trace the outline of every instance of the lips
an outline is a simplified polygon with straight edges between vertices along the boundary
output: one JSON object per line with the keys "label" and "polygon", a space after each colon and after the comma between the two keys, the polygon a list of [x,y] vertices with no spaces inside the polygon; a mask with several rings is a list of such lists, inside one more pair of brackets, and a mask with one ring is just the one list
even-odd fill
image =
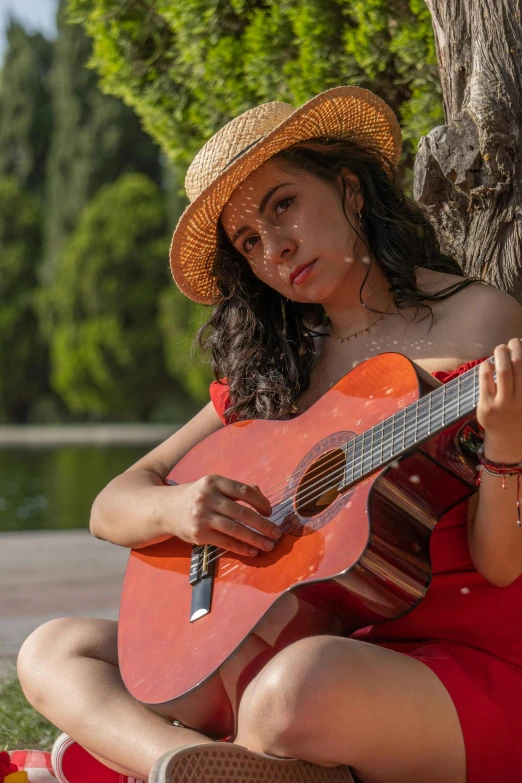
{"label": "lips", "polygon": [[294,269],[290,275],[289,278],[290,283],[295,284],[299,284],[304,280],[307,275],[303,275],[301,274],[315,263],[317,259],[314,259],[313,261],[303,264]]}

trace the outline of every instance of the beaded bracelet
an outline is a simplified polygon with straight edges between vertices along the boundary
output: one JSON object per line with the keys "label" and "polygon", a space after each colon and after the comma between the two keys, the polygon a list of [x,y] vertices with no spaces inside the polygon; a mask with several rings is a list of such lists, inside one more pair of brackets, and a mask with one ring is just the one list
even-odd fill
{"label": "beaded bracelet", "polygon": [[517,498],[516,502],[517,510],[517,523],[518,527],[522,527],[520,508],[520,476],[522,473],[522,462],[509,464],[499,463],[493,462],[487,459],[484,454],[484,448],[482,444],[477,452],[477,454],[481,467],[481,471],[477,477],[475,485],[480,486],[481,480],[481,475],[482,471],[494,476],[502,476],[503,480],[502,489],[506,490],[505,478],[517,475]]}

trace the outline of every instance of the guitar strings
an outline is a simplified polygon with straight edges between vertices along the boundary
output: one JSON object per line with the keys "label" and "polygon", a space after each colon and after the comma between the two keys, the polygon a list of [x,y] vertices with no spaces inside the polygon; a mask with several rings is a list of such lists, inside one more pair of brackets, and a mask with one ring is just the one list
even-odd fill
{"label": "guitar strings", "polygon": [[[429,410],[430,414],[437,415],[440,413],[444,414],[452,411],[456,407],[458,410],[459,404],[465,403],[473,399],[475,393],[475,389],[465,390],[462,393],[457,399],[451,398],[446,393],[446,400],[442,393],[443,389],[448,389],[449,392],[453,391],[457,385],[456,381],[461,379],[469,380],[472,375],[476,375],[478,366],[469,371],[469,375],[467,379],[468,372],[459,377],[445,387],[438,388],[435,392],[423,397],[416,401],[417,404],[433,396],[439,397],[443,397],[443,407],[438,411],[433,411],[430,404]],[[267,489],[264,493],[268,500],[272,500],[268,493],[282,484],[286,486],[289,480],[298,476],[299,471],[281,480]],[[418,426],[417,420],[413,427],[409,426],[404,428],[403,433],[405,437],[412,433]],[[387,419],[379,423],[384,426],[387,421],[393,420],[399,413],[404,413],[410,406],[400,410]],[[338,447],[339,448],[343,445],[350,445],[357,437],[360,438],[366,434],[364,432],[357,435],[353,439]],[[391,442],[384,439],[377,445],[383,448]],[[392,433],[392,441],[396,437],[396,433]],[[301,475],[306,471],[306,467],[301,470]],[[365,432],[369,432],[378,425],[374,425],[374,427]],[[361,459],[364,458],[365,455],[361,455]],[[385,430],[381,430],[382,435]],[[416,403],[411,403],[412,406]]]}
{"label": "guitar strings", "polygon": [[[329,475],[328,481],[332,482],[332,479],[334,479],[333,483],[321,485],[321,479],[329,470],[328,466],[338,458],[338,456],[332,456],[323,466],[323,471],[316,476],[314,481],[308,486],[306,491],[301,496],[300,501],[303,502],[310,500],[317,489],[320,488],[319,494],[313,499],[317,499],[322,494],[330,489],[334,488],[338,480],[346,469],[346,464],[348,464],[349,457],[353,455],[354,448],[356,448],[355,439],[347,442],[348,447],[344,464]],[[363,445],[363,451],[356,461],[349,466],[352,468],[352,476],[362,466],[365,460],[370,456],[370,461],[372,460],[376,449],[381,449],[381,455],[384,450],[385,446],[391,444],[393,448],[393,442],[397,435],[393,432],[393,438],[387,442],[383,437],[382,442],[375,444],[372,443],[369,453],[364,454],[364,442]],[[443,406],[440,411],[435,411],[435,414],[442,413],[442,419],[446,413],[451,413],[453,409],[457,408],[461,402],[468,402],[470,397],[468,390],[458,400],[448,400],[448,404]],[[291,506],[294,498],[290,498],[277,509],[275,516],[271,515],[270,519],[277,524],[286,516],[288,510],[285,506]],[[409,434],[418,429],[417,422],[415,422],[414,426],[409,428],[405,427],[403,433],[398,434],[403,436],[403,442]],[[267,490],[267,494],[271,488],[272,489],[283,483],[286,485],[290,479],[297,477],[300,471],[296,471],[295,473]],[[271,506],[275,499],[275,495],[271,498],[266,494],[267,499],[272,500]],[[393,457],[391,454],[384,464],[388,461],[393,461]],[[471,400],[475,393],[474,389],[471,390]],[[305,472],[306,468],[300,470],[301,475]],[[195,549],[197,552],[204,544]],[[380,469],[378,465],[374,470]],[[381,434],[384,434],[382,429]],[[373,472],[370,468],[370,473]],[[229,550],[224,550],[223,553]],[[432,434],[431,431],[428,435]]]}
{"label": "guitar strings", "polygon": [[[300,501],[303,502],[316,499],[330,489],[334,488],[345,471],[348,460],[350,455],[348,450],[354,442],[356,438],[354,438],[346,443],[348,447],[344,464],[331,473],[326,482],[321,483],[322,478],[328,471],[328,465],[338,459],[338,456],[333,456],[322,466],[324,469],[307,488],[306,492],[301,496]],[[445,414],[450,413],[455,409],[458,410],[459,404],[466,403],[474,400],[476,389],[473,388],[470,395],[467,390],[456,400],[448,400],[448,404],[443,406],[440,411],[434,411],[435,415],[442,414],[442,420]],[[364,455],[364,441],[363,444],[363,451],[358,460],[351,465],[352,471],[352,475],[361,467],[369,455],[372,460],[375,448],[381,448],[381,454],[384,449],[385,443],[384,437],[381,443],[374,444],[372,442],[370,451]],[[293,503],[293,497],[292,497],[281,503],[275,514],[269,518],[276,524],[282,521],[287,514]],[[400,433],[405,441],[407,436],[418,429],[416,421],[412,427],[405,427],[403,433]],[[267,492],[283,483],[287,484],[289,480],[299,475],[297,471],[287,478],[282,480],[266,491]],[[230,550],[223,550],[208,561],[209,565]],[[370,469],[367,475],[385,465],[386,461],[383,465]],[[272,498],[266,493],[267,500],[275,500],[275,494]],[[392,444],[392,448],[395,435],[386,445]],[[390,456],[387,461],[393,461],[394,456]],[[313,497],[317,489],[321,490]],[[473,368],[472,373],[475,373],[477,368]],[[301,475],[305,472],[306,468],[301,471]],[[396,456],[400,456],[400,451]],[[437,424],[434,429],[437,429]],[[431,431],[428,436],[432,434]]]}
{"label": "guitar strings", "polygon": [[[446,413],[452,412],[454,408],[459,406],[463,402],[467,402],[471,399],[473,399],[476,389],[473,388],[465,391],[459,399],[443,399],[443,408],[439,411],[430,411],[437,415],[441,413],[443,418]],[[320,484],[321,477],[328,472],[328,466],[337,458],[334,456],[322,466],[324,468],[322,472],[315,477],[315,481],[310,484],[307,488],[307,493],[305,492],[301,497],[301,501],[303,502],[310,499]],[[341,466],[335,473],[329,475],[330,482],[335,477],[334,483],[327,485],[323,484],[320,493],[315,497],[318,497],[326,491],[333,488],[341,474],[346,468]],[[381,447],[381,453],[390,442],[393,447],[393,442],[396,437],[396,433],[392,433],[393,437],[387,444],[384,437],[381,442],[376,444],[371,443],[371,448],[369,453],[370,459],[373,459],[375,449]],[[367,458],[368,454],[364,454],[364,442],[363,444],[363,452],[353,464],[352,466],[352,475],[363,463]],[[281,521],[287,513],[287,509],[285,508],[285,504],[282,504],[276,513],[276,517],[269,517],[275,522]],[[356,445],[355,438],[347,442],[348,448],[346,454],[345,464],[348,463],[349,456],[353,456],[353,449]],[[416,421],[413,428],[411,427],[405,427],[403,433],[398,433],[403,435],[403,440],[414,430],[418,429],[418,421]],[[265,492],[267,493],[282,483],[286,484],[290,478],[297,476],[299,472],[297,470],[293,475],[279,482]],[[479,367],[475,367],[470,373],[470,375],[475,375]],[[287,506],[292,504],[293,500],[291,498],[285,502]],[[215,556],[219,557],[230,550],[223,550],[221,553]],[[461,379],[465,378],[465,376],[459,376],[456,380],[460,383]],[[195,549],[196,552],[205,545],[201,545]],[[393,458],[391,454],[389,458],[391,462]],[[301,471],[301,475],[307,469],[306,468]],[[266,498],[270,499],[270,495],[266,494]],[[416,402],[418,402],[427,398],[422,398]],[[384,428],[381,432],[381,436],[384,432]],[[448,389],[449,385],[444,388]],[[396,414],[391,417],[393,419]],[[428,435],[432,435],[431,431]],[[364,432],[360,434],[364,436]],[[279,514],[279,519],[276,518]],[[378,466],[374,469],[377,470]],[[275,496],[271,499],[274,500]],[[471,390],[471,396],[469,393]]]}

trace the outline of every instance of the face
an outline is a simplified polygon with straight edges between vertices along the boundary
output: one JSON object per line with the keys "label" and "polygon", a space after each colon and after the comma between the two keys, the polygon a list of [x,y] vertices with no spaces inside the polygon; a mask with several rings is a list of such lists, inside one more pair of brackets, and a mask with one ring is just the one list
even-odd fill
{"label": "face", "polygon": [[[358,272],[365,262],[368,251],[348,222],[343,210],[343,188],[340,178],[334,182],[326,182],[305,171],[281,166],[276,160],[269,160],[247,178],[234,192],[221,213],[221,223],[230,241],[245,258],[258,278],[289,299],[300,302],[313,302],[325,304],[345,286],[353,288]],[[344,169],[343,175],[346,185],[346,212],[352,224],[358,227],[357,212],[363,202],[354,195],[360,187],[356,176]]]}

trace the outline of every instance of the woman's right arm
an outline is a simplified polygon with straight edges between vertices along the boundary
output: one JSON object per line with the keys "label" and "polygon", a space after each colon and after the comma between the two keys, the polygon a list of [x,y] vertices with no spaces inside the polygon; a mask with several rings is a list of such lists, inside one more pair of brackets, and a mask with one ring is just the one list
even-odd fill
{"label": "woman's right arm", "polygon": [[203,439],[224,426],[213,405],[209,403],[183,427],[120,475],[111,481],[96,498],[91,511],[90,528],[93,536],[130,548],[139,548],[177,536],[188,542],[213,544],[238,554],[254,556],[261,550],[269,550],[280,536],[279,528],[266,518],[271,512],[270,504],[257,487],[241,484],[229,478],[218,476],[205,476],[197,481],[175,486],[164,485],[164,480],[177,462]]}

